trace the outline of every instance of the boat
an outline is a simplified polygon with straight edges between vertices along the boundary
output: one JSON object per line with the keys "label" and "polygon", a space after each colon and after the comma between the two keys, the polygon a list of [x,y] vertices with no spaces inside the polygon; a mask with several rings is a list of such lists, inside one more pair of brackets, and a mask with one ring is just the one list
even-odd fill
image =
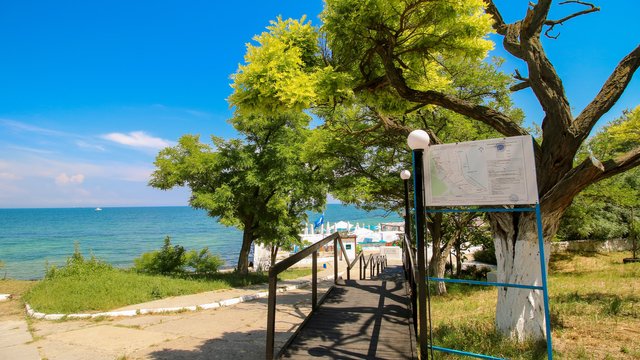
{"label": "boat", "polygon": [[95,211],[102,211],[102,208],[98,208],[100,207],[96,208],[95,207]]}

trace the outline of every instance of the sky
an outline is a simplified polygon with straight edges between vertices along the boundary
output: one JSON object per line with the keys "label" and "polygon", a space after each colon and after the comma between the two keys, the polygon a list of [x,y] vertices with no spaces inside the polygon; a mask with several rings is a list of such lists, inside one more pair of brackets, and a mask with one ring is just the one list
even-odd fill
{"label": "sky", "polygon": [[[305,14],[316,26],[324,3],[320,0],[229,1],[38,1],[25,0],[0,2],[0,208],[144,206],[187,205],[189,194],[187,189],[161,191],[147,186],[155,156],[161,148],[173,145],[182,134],[200,134],[203,140],[212,135],[228,138],[237,136],[227,121],[233,113],[225,99],[231,94],[230,77],[243,61],[247,43],[276,17],[299,18]],[[627,0],[600,0],[601,11],[571,20],[558,28],[559,39],[543,41],[549,56],[565,83],[566,91],[576,115],[592,99],[618,62],[639,44],[640,22],[636,21],[637,3]],[[623,110],[640,104],[640,82],[637,75],[616,107],[604,117],[600,125],[619,116]],[[515,103],[525,111],[528,124],[542,121],[542,112],[529,89],[514,94]],[[508,22],[522,17],[529,1],[497,0],[497,4]],[[511,73],[517,68],[526,73],[523,64],[510,58],[498,45],[492,55],[505,57],[504,71]],[[560,6],[552,14],[558,18],[583,8],[575,4]]]}

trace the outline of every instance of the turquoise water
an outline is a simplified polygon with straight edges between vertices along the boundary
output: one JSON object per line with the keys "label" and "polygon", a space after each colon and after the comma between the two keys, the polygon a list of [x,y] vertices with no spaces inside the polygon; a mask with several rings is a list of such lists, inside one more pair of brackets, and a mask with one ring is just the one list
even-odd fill
{"label": "turquoise water", "polygon": [[[0,278],[5,276],[17,279],[37,279],[43,277],[46,265],[63,265],[67,257],[73,253],[74,243],[78,242],[84,255],[92,253],[97,257],[119,267],[131,266],[134,259],[144,252],[161,248],[165,236],[171,236],[173,244],[179,244],[190,250],[208,247],[212,253],[221,255],[227,266],[235,266],[241,244],[241,232],[234,228],[224,226],[207,216],[205,212],[187,207],[141,207],[137,208],[106,208],[98,212],[91,208],[37,209],[0,209],[0,260],[5,263],[4,269],[0,270]],[[367,212],[353,207],[333,204],[326,207],[325,220],[333,223],[341,220],[373,225],[380,222],[401,221],[397,214],[386,215],[384,211]],[[313,222],[319,215],[311,214],[308,221]]]}

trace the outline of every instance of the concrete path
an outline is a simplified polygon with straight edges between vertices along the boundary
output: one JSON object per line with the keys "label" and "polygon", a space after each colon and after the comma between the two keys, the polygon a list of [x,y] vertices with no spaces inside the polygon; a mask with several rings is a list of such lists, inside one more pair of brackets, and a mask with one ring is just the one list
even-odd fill
{"label": "concrete path", "polygon": [[32,337],[28,330],[27,324],[24,319],[18,319],[14,320],[4,320],[0,321],[0,351],[0,359],[4,359],[37,360],[41,359],[37,348],[33,343]]}
{"label": "concrete path", "polygon": [[[51,360],[98,360],[165,359],[169,360],[188,359],[264,359],[265,355],[267,312],[267,297],[252,300],[214,309],[174,313],[140,315],[132,317],[123,317],[57,321],[31,320],[35,344],[43,359]],[[311,288],[302,288],[279,293],[277,299],[276,332],[276,346],[281,347],[293,334],[311,310]],[[253,295],[267,290],[266,284],[247,288],[211,292],[163,299],[142,304],[138,304],[114,310],[151,309],[190,306]],[[332,284],[332,280],[319,283],[319,295],[324,294]],[[308,280],[311,276],[301,279],[279,282],[278,286],[292,285]],[[332,267],[328,265],[328,269],[319,272],[319,278],[334,274]],[[5,359],[4,355],[0,350],[0,359]],[[359,276],[356,270],[352,276]],[[344,271],[344,265],[338,271]]]}
{"label": "concrete path", "polygon": [[0,302],[0,360],[18,359],[23,360],[39,360],[41,357],[29,331],[27,323],[23,314],[21,302],[19,297],[12,297],[6,296],[4,300]]}
{"label": "concrete path", "polygon": [[[63,359],[67,360],[84,359],[100,360],[105,359],[264,359],[266,332],[266,299],[259,299],[228,307],[175,314],[157,315],[145,315],[128,318],[116,318],[100,320],[47,321],[39,320],[33,323],[35,342],[44,358],[51,360]],[[277,346],[281,346],[293,333],[310,310],[310,294],[308,290],[300,289],[281,294],[278,298],[276,336]],[[324,283],[319,291],[324,292],[328,289],[329,283]]]}
{"label": "concrete path", "polygon": [[[86,360],[100,360],[165,359],[169,360],[190,359],[264,359],[266,335],[267,298],[261,298],[215,309],[163,314],[154,314],[125,317],[54,321],[30,319],[33,339],[23,318],[10,323],[0,317],[0,360],[8,359]],[[277,294],[277,305],[275,346],[279,348],[288,340],[311,310],[311,292],[308,287]],[[209,292],[198,294],[164,299],[113,310],[125,310],[145,308],[165,308],[190,306],[252,295],[266,290],[266,285],[247,288]],[[326,281],[319,284],[319,295],[325,294],[333,281]],[[332,275],[333,269],[329,265],[327,270],[321,271],[319,277]],[[279,282],[279,286],[298,283],[302,280]],[[358,278],[357,270],[350,276]],[[344,265],[338,271],[344,271]]]}

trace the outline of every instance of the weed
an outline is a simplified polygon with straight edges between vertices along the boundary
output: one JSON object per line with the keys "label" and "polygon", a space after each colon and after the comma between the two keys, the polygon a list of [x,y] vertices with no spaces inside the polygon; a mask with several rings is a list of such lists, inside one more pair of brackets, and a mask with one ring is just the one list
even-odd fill
{"label": "weed", "polygon": [[621,298],[619,296],[615,296],[605,309],[605,313],[611,315],[616,316],[620,314],[623,302]]}

